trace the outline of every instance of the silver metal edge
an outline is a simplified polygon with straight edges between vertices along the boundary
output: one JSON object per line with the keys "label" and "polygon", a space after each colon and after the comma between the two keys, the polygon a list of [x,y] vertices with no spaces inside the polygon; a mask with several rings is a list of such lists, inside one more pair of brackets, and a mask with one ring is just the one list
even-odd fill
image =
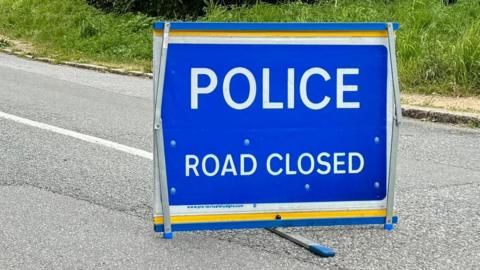
{"label": "silver metal edge", "polygon": [[[153,39],[153,106],[152,125],[153,125],[155,117],[157,105],[156,102],[159,71],[159,65],[161,52],[162,38],[158,36],[154,36]],[[161,205],[160,200],[161,200],[160,191],[160,182],[158,174],[157,157],[156,151],[157,147],[155,137],[156,139],[156,131],[153,127],[153,133],[154,137],[153,142],[153,169],[154,181],[153,204],[153,217],[157,216],[162,215]]]}
{"label": "silver metal edge", "polygon": [[155,65],[156,77],[156,86],[154,96],[155,109],[154,112],[154,124],[153,128],[154,132],[154,163],[155,191],[154,195],[155,197],[155,204],[157,214],[161,208],[157,205],[160,200],[163,219],[164,234],[169,234],[172,232],[171,227],[171,223],[167,179],[163,132],[163,127],[161,115],[166,65],[168,46],[168,41],[170,26],[170,22],[165,22],[164,27],[162,43],[160,50],[160,59],[156,61]]}
{"label": "silver metal edge", "polygon": [[392,126],[392,137],[390,149],[389,176],[388,174],[387,202],[387,215],[385,224],[393,224],[394,208],[394,194],[396,182],[396,171],[397,155],[399,131],[398,129],[401,122],[400,92],[399,85],[396,55],[395,40],[395,36],[392,23],[387,23],[388,37],[388,47],[393,89],[394,104],[395,108],[393,116],[394,120],[394,124]]}

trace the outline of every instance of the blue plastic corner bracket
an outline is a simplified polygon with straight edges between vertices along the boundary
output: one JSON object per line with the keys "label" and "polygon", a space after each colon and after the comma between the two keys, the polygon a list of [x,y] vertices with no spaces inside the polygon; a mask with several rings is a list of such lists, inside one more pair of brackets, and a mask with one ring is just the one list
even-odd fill
{"label": "blue plastic corner bracket", "polygon": [[394,224],[393,223],[391,224],[384,224],[384,229],[388,231],[392,231],[394,228]]}
{"label": "blue plastic corner bracket", "polygon": [[163,233],[163,238],[166,239],[173,239],[173,233],[171,232],[167,233]]}

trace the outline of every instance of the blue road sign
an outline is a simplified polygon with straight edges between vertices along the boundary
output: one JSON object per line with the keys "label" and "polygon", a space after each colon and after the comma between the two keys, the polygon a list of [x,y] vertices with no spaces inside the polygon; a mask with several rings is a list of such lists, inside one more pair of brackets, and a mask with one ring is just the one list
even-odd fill
{"label": "blue road sign", "polygon": [[255,24],[191,24],[174,23],[167,25],[160,23],[156,25],[155,52],[156,136],[155,165],[157,175],[155,221],[157,231],[165,231],[166,213],[169,225],[175,230],[307,225],[371,223],[385,223],[391,147],[395,97],[388,41],[387,24],[339,24],[337,31],[331,30],[332,24]]}

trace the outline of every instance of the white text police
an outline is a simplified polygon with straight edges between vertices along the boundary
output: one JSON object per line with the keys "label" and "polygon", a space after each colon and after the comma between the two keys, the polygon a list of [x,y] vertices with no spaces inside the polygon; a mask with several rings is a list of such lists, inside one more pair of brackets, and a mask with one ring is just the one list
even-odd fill
{"label": "white text police", "polygon": [[[262,68],[261,81],[257,81],[254,75],[249,69],[242,67],[237,67],[230,69],[220,81],[215,71],[209,68],[203,67],[191,68],[190,79],[191,79],[190,96],[190,108],[194,110],[201,108],[201,99],[208,99],[208,95],[216,91],[222,91],[223,96],[226,104],[233,109],[238,110],[243,110],[249,108],[254,102],[257,97],[262,99],[262,109],[294,109],[298,101],[295,100],[295,92],[298,87],[301,103],[311,110],[320,110],[331,104],[331,97],[326,93],[320,101],[312,101],[308,94],[309,91],[325,91],[325,89],[307,89],[308,80],[313,76],[319,76],[320,80],[328,81],[332,78],[331,74],[321,67],[313,67],[305,70],[302,74],[297,88],[295,78],[295,68],[288,68],[284,73],[286,85],[285,89],[284,100],[280,100],[272,101],[270,95],[270,68]],[[352,77],[359,76],[360,72],[359,68],[336,68],[334,76],[336,77],[335,102],[334,106],[338,109],[359,109],[361,105],[359,101],[355,101],[355,95],[351,95],[346,102],[344,96],[347,92],[354,92],[358,91],[358,85],[344,83],[344,77],[348,76]],[[231,82],[234,77],[240,77],[248,82],[248,87],[241,90],[248,93],[247,98],[243,100],[233,100],[231,92]],[[209,81],[207,85],[200,86],[199,81],[199,77],[208,77]],[[261,93],[256,92],[261,88]]]}

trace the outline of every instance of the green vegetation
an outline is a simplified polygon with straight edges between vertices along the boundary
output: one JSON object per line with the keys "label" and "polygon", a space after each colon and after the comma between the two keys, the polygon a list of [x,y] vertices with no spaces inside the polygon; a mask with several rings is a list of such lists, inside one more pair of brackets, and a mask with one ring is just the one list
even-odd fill
{"label": "green vegetation", "polygon": [[[130,12],[139,12],[153,16],[164,16],[169,18],[186,19],[194,19],[205,14],[205,8],[219,2],[223,5],[238,5],[251,6],[261,1],[258,0],[86,0],[86,2],[104,11],[121,13]],[[275,3],[285,2],[285,0],[262,0],[262,2]],[[304,2],[315,2],[315,0],[300,0]]]}
{"label": "green vegetation", "polygon": [[[198,19],[204,21],[249,21],[253,22],[268,21],[293,22],[342,21],[398,21],[401,26],[398,36],[399,69],[403,90],[427,94],[434,93],[449,95],[480,95],[480,2],[476,0],[460,0],[454,5],[445,6],[442,0],[339,0],[336,8],[333,0],[320,0],[313,4],[286,1],[280,4],[269,4],[261,3],[251,6],[228,7],[219,5],[207,5],[205,16]],[[29,42],[34,45],[35,54],[63,60],[98,63],[148,71],[151,67],[151,23],[157,19],[148,16],[130,13],[105,13],[87,5],[83,0],[0,0],[0,35]]]}
{"label": "green vegetation", "polygon": [[34,45],[33,54],[57,59],[102,64],[117,67],[121,66],[130,69],[146,71],[151,70],[151,41],[152,32],[151,25],[156,19],[144,15],[128,13],[124,14],[104,13],[88,5],[83,0],[0,0],[0,35],[29,42]]}
{"label": "green vegetation", "polygon": [[[204,0],[86,0],[86,2],[104,11],[121,13],[130,12],[139,12],[153,16],[164,16],[182,18],[196,17],[203,14],[203,8],[208,2]],[[233,0],[226,0],[231,1]]]}
{"label": "green vegetation", "polygon": [[338,0],[338,6],[333,5],[334,1],[320,1],[316,4],[311,5],[295,2],[278,5],[260,4],[250,8],[239,7],[230,9],[220,6],[215,6],[207,10],[207,15],[203,20],[214,21],[247,21],[252,22],[269,21],[292,22],[340,21],[398,21],[401,28],[398,32],[397,45],[400,77],[402,84],[402,90],[429,94],[434,93],[449,95],[480,95],[480,2],[476,0],[459,0],[457,4],[446,6],[441,1],[425,0],[397,0],[393,1],[369,0]]}

